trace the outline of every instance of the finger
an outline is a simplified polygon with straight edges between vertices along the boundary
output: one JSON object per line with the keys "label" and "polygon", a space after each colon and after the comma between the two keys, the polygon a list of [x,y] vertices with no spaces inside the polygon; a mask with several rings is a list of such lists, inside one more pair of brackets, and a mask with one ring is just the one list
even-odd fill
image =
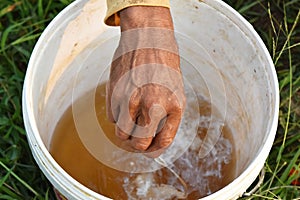
{"label": "finger", "polygon": [[153,139],[153,137],[146,137],[142,138],[138,137],[132,137],[131,142],[131,146],[135,149],[141,151],[146,151],[150,145]]}
{"label": "finger", "polygon": [[123,140],[127,140],[130,137],[133,130],[135,126],[136,117],[139,110],[139,104],[133,101],[130,101],[129,105],[126,105],[125,101],[121,107],[120,112],[117,123],[116,124],[116,136]]}
{"label": "finger", "polygon": [[147,107],[143,109],[142,110],[141,115],[138,117],[137,124],[134,131],[132,135],[132,146],[138,150],[144,151],[147,150],[151,143],[158,129],[160,122],[164,119],[166,114],[165,110],[162,106],[158,104],[155,104],[151,106],[149,111]]}
{"label": "finger", "polygon": [[[110,89],[110,85],[108,82],[106,85],[106,115],[109,121],[115,123],[117,118],[119,114],[119,107],[116,103],[116,101],[112,101],[111,96],[112,96],[112,92],[110,91],[111,87]],[[114,102],[114,105],[112,105],[112,102]]]}
{"label": "finger", "polygon": [[150,145],[152,141],[154,133],[152,133],[156,130],[149,130],[149,126],[147,126],[147,125],[150,120],[147,113],[141,112],[140,116],[138,116],[137,121],[137,125],[133,131],[131,141],[131,145],[134,149],[142,151],[145,151]]}
{"label": "finger", "polygon": [[128,133],[124,131],[120,128],[117,126],[115,126],[115,135],[122,140],[126,140],[130,137],[130,133]]}
{"label": "finger", "polygon": [[174,113],[169,115],[168,115],[165,123],[161,131],[157,134],[153,140],[151,145],[148,149],[147,152],[148,156],[153,157],[157,157],[161,154],[162,154],[165,149],[170,146],[174,139],[180,123],[181,119],[181,114],[179,113]]}
{"label": "finger", "polygon": [[127,140],[130,136],[133,128],[134,126],[134,124],[131,117],[129,113],[128,106],[123,106],[125,105],[121,106],[120,113],[118,119],[118,120],[116,123],[116,128],[115,132],[116,136],[123,140]]}

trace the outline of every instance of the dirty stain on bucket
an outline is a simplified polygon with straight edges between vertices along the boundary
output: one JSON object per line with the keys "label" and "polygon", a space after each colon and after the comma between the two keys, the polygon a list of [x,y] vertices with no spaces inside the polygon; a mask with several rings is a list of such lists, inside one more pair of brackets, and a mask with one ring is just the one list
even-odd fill
{"label": "dirty stain on bucket", "polygon": [[[171,8],[181,60],[181,65],[185,81],[197,96],[212,105],[209,110],[214,113],[219,113],[218,117],[222,122],[223,130],[228,130],[229,136],[217,137],[219,142],[224,142],[223,146],[217,144],[215,138],[206,139],[207,144],[214,144],[213,148],[203,147],[201,153],[203,161],[207,164],[214,158],[208,157],[214,153],[225,153],[224,158],[220,163],[229,163],[234,160],[233,175],[219,188],[204,191],[204,195],[197,194],[197,198],[210,199],[235,199],[244,193],[258,175],[264,164],[273,143],[277,126],[279,102],[278,82],[272,61],[262,41],[249,23],[231,8],[221,1],[211,0],[200,1],[196,0],[188,0],[183,2],[179,0],[171,0]],[[60,194],[60,198],[73,199],[109,199],[104,192],[89,186],[78,178],[50,154],[51,142],[55,140],[55,133],[60,121],[71,105],[83,96],[107,81],[109,66],[118,43],[120,33],[118,27],[107,27],[103,22],[106,9],[106,0],[77,0],[64,10],[49,24],[36,45],[31,57],[25,79],[23,93],[23,116],[28,139],[33,155],[40,168]],[[126,183],[146,183],[149,177],[136,175],[121,180],[122,188],[126,188],[127,196],[137,194],[137,189]],[[155,173],[167,174],[174,178],[173,183],[166,180],[158,180],[157,185],[166,185],[165,189],[179,192],[183,192],[183,186],[171,173],[161,167]],[[176,171],[176,167],[183,169],[181,158],[174,158],[169,164],[174,166],[174,171],[183,178],[188,176],[182,172]],[[227,157],[226,151],[217,151],[229,142],[231,143],[231,158]],[[195,175],[201,177],[196,180],[204,180],[205,173],[197,168],[193,168]],[[189,149],[198,146],[191,142]],[[198,186],[199,182],[187,184]],[[215,177],[220,176],[216,170]],[[105,122],[99,119],[99,124]],[[143,194],[142,188],[138,193]],[[201,111],[199,119],[201,122]],[[192,140],[197,143],[197,139]]]}

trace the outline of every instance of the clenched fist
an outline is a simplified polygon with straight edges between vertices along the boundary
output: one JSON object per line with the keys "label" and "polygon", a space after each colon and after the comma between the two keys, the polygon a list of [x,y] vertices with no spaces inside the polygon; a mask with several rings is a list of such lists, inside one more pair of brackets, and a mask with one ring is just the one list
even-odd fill
{"label": "clenched fist", "polygon": [[107,115],[109,119],[116,124],[116,136],[125,141],[134,149],[147,154],[151,157],[157,157],[171,144],[175,136],[183,114],[185,105],[185,100],[183,82],[180,67],[180,61],[177,44],[174,35],[174,29],[169,8],[159,7],[135,6],[124,9],[120,13],[121,36],[119,45],[115,52],[110,71],[110,77],[106,87],[107,101]]}

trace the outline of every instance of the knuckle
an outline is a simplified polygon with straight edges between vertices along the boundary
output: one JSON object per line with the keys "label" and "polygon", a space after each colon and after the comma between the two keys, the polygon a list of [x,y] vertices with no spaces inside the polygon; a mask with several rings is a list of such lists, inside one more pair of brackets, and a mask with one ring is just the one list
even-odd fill
{"label": "knuckle", "polygon": [[152,98],[148,98],[144,99],[143,103],[143,107],[147,110],[151,110],[149,109],[153,106],[154,102]]}
{"label": "knuckle", "polygon": [[184,107],[176,105],[172,107],[170,112],[168,113],[171,114],[172,114],[174,119],[177,119],[177,121],[180,117],[180,120],[184,111]]}
{"label": "knuckle", "polygon": [[133,141],[133,147],[138,150],[145,151],[147,150],[150,145],[151,141],[151,140],[146,139],[148,140],[142,139],[144,140],[137,140]]}
{"label": "knuckle", "polygon": [[131,97],[129,101],[129,106],[135,108],[139,105],[139,99],[137,98]]}
{"label": "knuckle", "polygon": [[115,133],[117,137],[121,139],[122,140],[127,140],[129,137],[129,135],[125,133],[118,128],[117,128]]}
{"label": "knuckle", "polygon": [[171,137],[165,137],[163,138],[158,142],[159,148],[165,148],[169,146],[173,142],[173,138]]}

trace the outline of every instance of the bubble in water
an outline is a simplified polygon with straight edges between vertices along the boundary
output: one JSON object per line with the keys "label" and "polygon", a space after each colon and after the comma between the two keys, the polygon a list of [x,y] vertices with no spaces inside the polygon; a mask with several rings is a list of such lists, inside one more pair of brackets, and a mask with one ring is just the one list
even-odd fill
{"label": "bubble in water", "polygon": [[[224,124],[218,121],[213,124],[209,124],[209,117],[204,116],[200,118],[200,125],[197,136],[194,139],[189,149],[179,158],[173,163],[168,163],[168,167],[174,172],[165,173],[159,172],[151,173],[144,175],[137,175],[134,180],[130,182],[124,180],[123,186],[129,199],[163,199],[165,200],[174,198],[181,199],[185,198],[185,193],[183,192],[185,189],[183,185],[174,174],[175,173],[183,180],[187,186],[187,194],[196,193],[208,195],[216,190],[212,186],[211,179],[220,180],[223,178],[222,165],[230,163],[233,149],[230,140],[220,133],[223,129]],[[200,136],[202,134],[201,130],[206,130],[208,126],[212,127],[213,131],[219,132],[220,138],[213,148],[206,157],[203,158],[198,155],[199,150],[203,144],[203,141]],[[185,146],[184,142],[188,141],[188,134],[182,134],[176,145]],[[167,181],[164,183],[157,179],[162,179],[167,176]]]}

